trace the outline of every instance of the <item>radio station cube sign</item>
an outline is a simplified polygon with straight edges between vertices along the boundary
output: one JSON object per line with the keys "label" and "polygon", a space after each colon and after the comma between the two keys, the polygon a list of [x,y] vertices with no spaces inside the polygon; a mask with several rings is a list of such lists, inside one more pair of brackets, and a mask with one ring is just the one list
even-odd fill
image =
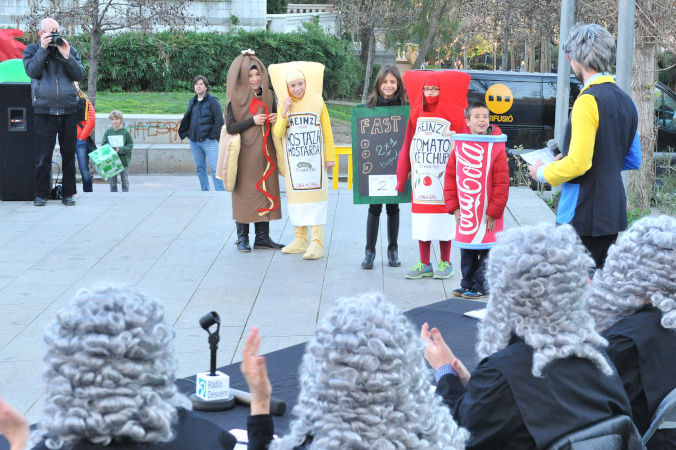
{"label": "radio station cube sign", "polygon": [[397,163],[404,139],[410,112],[410,106],[397,106],[393,107],[378,107],[374,108],[362,107],[352,108],[352,128],[353,184],[353,204],[407,203],[411,201],[411,187],[408,181],[404,192],[397,192],[395,188],[397,183],[396,175]]}

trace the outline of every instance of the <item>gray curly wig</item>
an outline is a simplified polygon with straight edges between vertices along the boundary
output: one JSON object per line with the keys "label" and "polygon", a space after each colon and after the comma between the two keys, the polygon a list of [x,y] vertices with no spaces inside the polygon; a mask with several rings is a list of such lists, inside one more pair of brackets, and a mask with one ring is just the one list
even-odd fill
{"label": "gray curly wig", "polygon": [[633,314],[648,301],[662,311],[662,327],[676,329],[676,218],[664,215],[657,217],[648,217],[638,221],[620,237],[616,244],[610,248],[603,270],[597,271],[593,280],[593,295],[586,304],[597,324],[597,330],[602,331],[622,318]]}
{"label": "gray curly wig", "polygon": [[298,416],[291,425],[289,434],[271,445],[271,449],[290,449],[303,443],[308,435],[314,439],[308,449],[464,449],[469,434],[464,428],[459,428],[439,396],[431,391],[432,371],[423,358],[424,345],[412,323],[392,304],[379,294],[365,294],[357,298],[342,299],[327,317],[318,324],[314,335],[308,343],[300,369],[301,394],[292,414]]}
{"label": "gray curly wig", "polygon": [[80,290],[71,305],[58,313],[56,320],[45,332],[44,339],[48,347],[44,375],[47,382],[44,415],[32,437],[33,445],[45,438],[45,445],[52,449],[58,449],[81,440],[105,446],[115,440],[128,439],[143,443],[167,442],[174,438],[172,426],[178,419],[176,407],[191,408],[189,400],[178,392],[174,384],[176,365],[173,343],[175,332],[164,321],[164,310],[157,300],[145,296],[130,286],[119,287],[108,285],[92,290]]}
{"label": "gray curly wig", "polygon": [[587,70],[593,69],[597,72],[611,72],[616,48],[615,41],[611,34],[604,28],[597,24],[576,24],[570,31],[567,41],[563,45],[563,49],[574,60],[578,62]]}
{"label": "gray curly wig", "polygon": [[520,337],[534,350],[533,354],[532,375],[541,376],[544,368],[555,360],[574,356],[590,359],[606,374],[612,374],[612,369],[598,347],[607,346],[607,341],[594,330],[594,321],[584,306],[584,300],[591,290],[587,281],[587,272],[594,264],[572,227],[568,225],[557,226],[546,224],[512,229],[503,233],[489,253],[486,278],[491,290],[485,317],[479,324],[479,341],[477,345],[477,353],[482,359],[506,347],[513,335]]}

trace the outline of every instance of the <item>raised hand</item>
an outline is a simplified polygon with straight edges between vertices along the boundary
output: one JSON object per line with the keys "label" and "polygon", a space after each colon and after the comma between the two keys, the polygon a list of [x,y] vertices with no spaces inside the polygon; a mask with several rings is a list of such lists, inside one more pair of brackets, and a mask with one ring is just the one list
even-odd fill
{"label": "raised hand", "polygon": [[243,349],[243,357],[240,368],[249,388],[252,397],[251,410],[251,415],[270,414],[270,403],[272,387],[268,377],[265,358],[258,355],[261,339],[257,327],[252,327],[250,333],[245,342]]}

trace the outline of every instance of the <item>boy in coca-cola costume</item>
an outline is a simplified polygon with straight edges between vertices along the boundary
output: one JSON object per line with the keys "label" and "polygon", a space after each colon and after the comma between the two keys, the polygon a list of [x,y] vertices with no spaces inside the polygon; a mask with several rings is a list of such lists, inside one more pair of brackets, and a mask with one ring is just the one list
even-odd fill
{"label": "boy in coca-cola costume", "polygon": [[[485,281],[485,267],[490,247],[494,246],[495,240],[494,232],[496,227],[496,221],[502,218],[509,194],[509,187],[510,183],[508,162],[504,147],[502,145],[486,169],[490,172],[481,178],[492,185],[492,190],[485,206],[485,223],[487,233],[481,243],[469,248],[456,244],[461,247],[461,268],[462,274],[461,287],[452,291],[453,295],[469,299],[483,298],[487,295],[488,291]],[[470,171],[477,169],[456,156],[456,151],[453,151],[448,159],[445,175],[444,193],[446,210],[450,214],[454,214],[457,223],[461,224],[461,210],[458,192],[458,179],[455,174],[462,170]],[[474,102],[467,107],[465,115],[467,126],[471,135],[502,135],[500,127],[490,125],[488,107],[482,102]],[[475,198],[482,198],[484,193],[479,191]],[[486,185],[482,185],[481,190],[487,189]]]}
{"label": "boy in coca-cola costume", "polygon": [[[397,191],[403,191],[407,177],[411,177],[412,197],[412,237],[419,241],[420,260],[406,275],[406,279],[419,279],[425,277],[440,279],[450,278],[454,274],[450,259],[451,244],[455,234],[454,218],[446,213],[443,187],[446,164],[453,145],[453,134],[463,130],[464,122],[463,113],[467,105],[467,98],[470,76],[464,72],[449,71],[410,70],[404,74],[403,79],[411,105],[411,112],[404,141],[399,156],[397,168]],[[440,247],[440,259],[437,271],[433,271],[430,256],[432,240],[438,240]]]}

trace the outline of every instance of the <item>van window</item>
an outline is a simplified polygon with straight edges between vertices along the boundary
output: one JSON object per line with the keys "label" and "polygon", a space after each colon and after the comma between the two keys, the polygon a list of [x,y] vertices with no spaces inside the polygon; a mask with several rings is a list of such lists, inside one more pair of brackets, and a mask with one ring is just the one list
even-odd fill
{"label": "van window", "polygon": [[661,117],[662,115],[662,122],[660,126],[664,127],[669,129],[676,130],[676,123],[674,120],[674,111],[676,111],[676,100],[667,95],[663,94],[664,102]]}

